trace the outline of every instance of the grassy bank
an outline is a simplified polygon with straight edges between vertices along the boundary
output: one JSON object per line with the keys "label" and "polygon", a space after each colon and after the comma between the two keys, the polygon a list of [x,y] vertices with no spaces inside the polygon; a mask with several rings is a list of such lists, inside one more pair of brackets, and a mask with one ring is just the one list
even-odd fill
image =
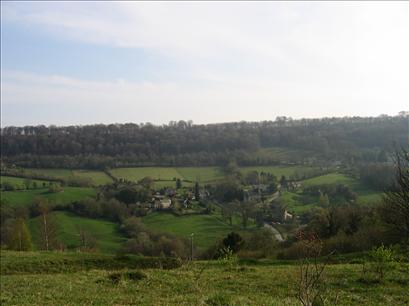
{"label": "grassy bank", "polygon": [[171,268],[177,268],[180,264],[175,258],[167,258],[147,257],[131,255],[121,256],[110,255],[101,253],[47,252],[25,252],[1,251],[1,275],[28,274],[43,274],[66,273],[95,269],[110,270],[125,269]]}
{"label": "grassy bank", "polygon": [[[101,269],[88,269],[74,273],[5,275],[1,276],[2,286],[1,305],[23,304],[32,305],[193,305],[301,305],[296,296],[298,269],[297,265],[287,265],[241,266],[236,269],[231,269],[213,262],[199,262],[172,270],[150,269],[142,270],[144,277],[139,279],[124,279],[118,282],[112,282],[112,271]],[[337,298],[337,305],[405,305],[409,303],[407,288],[409,282],[408,267],[402,265],[395,270],[390,272],[383,283],[369,284],[360,281],[362,266],[354,264],[328,265],[325,277],[325,283],[327,290],[325,294],[331,305]],[[130,273],[130,270],[119,270],[120,274]]]}
{"label": "grassy bank", "polygon": [[[51,217],[53,217],[57,226],[57,240],[62,243],[69,249],[74,249],[81,246],[80,235],[79,236],[80,230],[88,233],[95,240],[97,249],[102,252],[107,253],[114,253],[119,250],[121,246],[126,239],[119,232],[119,225],[115,223],[104,220],[97,219],[93,219],[77,216],[71,213],[58,211],[51,213]],[[30,231],[32,235],[34,245],[38,250],[40,247],[40,222],[39,217],[30,220],[29,225]]]}

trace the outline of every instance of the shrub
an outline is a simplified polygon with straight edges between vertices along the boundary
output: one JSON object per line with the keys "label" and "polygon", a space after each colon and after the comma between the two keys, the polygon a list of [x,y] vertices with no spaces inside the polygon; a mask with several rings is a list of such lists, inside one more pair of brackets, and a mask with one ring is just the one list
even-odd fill
{"label": "shrub", "polygon": [[225,247],[230,249],[233,253],[237,253],[241,248],[243,246],[244,242],[243,238],[238,234],[234,232],[232,232],[228,234],[226,238],[224,238],[222,242],[224,246]]}
{"label": "shrub", "polygon": [[304,258],[300,259],[299,264],[299,277],[297,281],[297,297],[303,306],[323,305],[328,299],[324,272],[330,258],[328,257],[326,261],[318,261],[319,257],[322,255],[323,243],[316,235],[309,235],[305,236],[304,233],[300,232],[299,237],[301,245],[303,249]]}
{"label": "shrub", "polygon": [[228,247],[224,247],[226,248],[221,248],[219,251],[220,254],[218,259],[219,263],[231,269],[237,267],[238,263],[238,258],[236,254],[234,254],[233,250],[232,250]]}
{"label": "shrub", "polygon": [[131,271],[127,272],[121,273],[118,272],[109,274],[108,277],[112,282],[112,283],[117,284],[121,281],[124,280],[128,280],[137,281],[146,278],[146,275],[143,273],[139,271]]}
{"label": "shrub", "polygon": [[372,249],[369,254],[370,258],[369,269],[366,269],[365,264],[364,265],[363,274],[364,272],[364,278],[368,280],[368,275],[370,278],[372,273],[376,281],[381,282],[384,280],[386,273],[392,270],[394,266],[393,252],[391,248],[386,247],[382,245],[382,246]]}

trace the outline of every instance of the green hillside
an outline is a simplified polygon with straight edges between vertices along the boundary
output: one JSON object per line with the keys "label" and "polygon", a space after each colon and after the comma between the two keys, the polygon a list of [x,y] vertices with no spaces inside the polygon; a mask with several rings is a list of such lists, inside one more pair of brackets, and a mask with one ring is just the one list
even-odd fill
{"label": "green hillside", "polygon": [[[118,231],[119,225],[109,221],[80,217],[68,212],[54,212],[50,214],[55,220],[58,230],[58,240],[68,248],[73,249],[81,246],[79,232],[82,230],[88,232],[96,241],[98,250],[105,253],[114,253],[120,248],[122,243],[126,240]],[[40,242],[39,221],[37,217],[33,219],[30,219],[29,226],[33,238],[34,244],[38,250]]]}
{"label": "green hillside", "polygon": [[200,248],[207,248],[216,242],[219,238],[223,238],[230,232],[234,230],[239,232],[241,229],[239,225],[230,226],[229,224],[222,222],[217,215],[196,215],[178,216],[168,213],[155,212],[142,218],[143,223],[149,228],[156,231],[168,232],[189,239],[191,234],[194,233],[194,244]]}
{"label": "green hillside", "polygon": [[[26,188],[25,183],[28,180],[25,178],[20,177],[4,176],[0,176],[0,179],[2,186],[5,182],[9,183],[14,186],[15,189],[24,189]],[[34,184],[33,186],[34,182],[37,186],[36,188],[40,188],[43,186],[43,182],[44,183],[48,184],[48,181],[44,180],[31,179],[29,180],[31,184],[30,188],[34,188]]]}
{"label": "green hillside", "polygon": [[122,178],[134,181],[138,181],[145,177],[150,177],[156,180],[166,180],[170,181],[174,179],[174,178],[178,178],[183,179],[183,177],[179,174],[175,168],[167,167],[134,167],[132,168],[115,168],[110,171],[113,176],[117,178]]}
{"label": "green hillside", "polygon": [[177,172],[186,180],[202,182],[209,182],[224,178],[224,174],[221,169],[222,168],[216,167],[179,167],[175,169],[177,170]]}
{"label": "green hillside", "polygon": [[314,168],[303,166],[252,166],[250,167],[241,167],[240,170],[245,174],[252,171],[256,171],[261,172],[270,173],[274,175],[278,178],[279,178],[283,175],[287,177],[291,176],[298,172],[301,173],[312,169]]}
{"label": "green hillside", "polygon": [[31,168],[29,169],[25,169],[25,173],[37,174],[51,177],[59,179],[67,179],[76,177],[81,178],[91,179],[92,183],[95,185],[101,185],[112,182],[112,180],[107,174],[102,171],[88,170],[81,170],[59,169],[37,169]]}
{"label": "green hillside", "polygon": [[357,200],[358,204],[370,204],[379,202],[382,198],[382,192],[374,190],[366,186],[362,182],[355,178],[349,177],[344,174],[336,173],[331,173],[329,174],[320,176],[302,181],[302,184],[307,187],[315,185],[334,184],[341,184],[348,185],[358,196]]}
{"label": "green hillside", "polygon": [[[343,184],[349,186],[353,192],[357,193],[357,204],[374,204],[379,202],[382,198],[382,192],[376,191],[369,188],[357,179],[345,175],[340,173],[332,173],[324,175],[305,180],[301,182],[302,186],[305,187],[330,184]],[[306,197],[302,195],[300,190],[296,192],[292,192],[284,191],[281,197],[282,202],[287,208],[289,210],[299,215],[315,207],[318,203],[318,198]]]}
{"label": "green hillside", "polygon": [[65,204],[74,201],[83,199],[87,197],[95,197],[96,193],[95,189],[91,188],[79,187],[64,187],[63,190],[64,191],[52,193],[48,191],[48,189],[23,190],[19,191],[11,191],[1,192],[1,198],[7,203],[12,206],[28,206],[32,204],[36,198],[43,198],[48,199],[51,203],[60,204]]}
{"label": "green hillside", "polygon": [[332,184],[343,184],[351,186],[353,186],[357,184],[356,180],[343,174],[337,173],[331,173],[329,174],[323,175],[316,177],[304,180],[302,183],[306,187],[315,185]]}

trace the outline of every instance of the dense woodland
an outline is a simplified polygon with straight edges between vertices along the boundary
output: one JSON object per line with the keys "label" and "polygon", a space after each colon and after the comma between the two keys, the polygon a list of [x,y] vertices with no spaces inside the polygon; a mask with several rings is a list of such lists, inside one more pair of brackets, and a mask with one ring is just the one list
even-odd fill
{"label": "dense woodland", "polygon": [[[56,168],[61,167],[99,169],[110,167],[160,165],[165,166],[192,166],[225,165],[228,159],[235,159],[239,165],[263,165],[283,163],[304,163],[343,162],[354,164],[364,162],[387,162],[387,153],[392,151],[394,146],[408,143],[408,116],[404,114],[398,116],[328,118],[295,120],[284,117],[277,117],[275,121],[226,123],[218,124],[196,125],[189,121],[171,122],[167,125],[156,126],[151,124],[121,124],[74,126],[60,127],[48,126],[5,127],[1,129],[1,147],[2,161],[26,167],[43,167]],[[289,156],[283,160],[263,149],[277,147],[300,151],[299,155]]]}

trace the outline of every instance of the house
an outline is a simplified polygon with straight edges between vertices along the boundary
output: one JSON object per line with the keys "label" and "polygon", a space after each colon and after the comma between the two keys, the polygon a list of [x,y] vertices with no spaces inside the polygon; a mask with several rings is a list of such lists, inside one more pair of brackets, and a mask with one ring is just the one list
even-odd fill
{"label": "house", "polygon": [[293,219],[293,215],[287,212],[289,211],[285,210],[284,213],[284,219],[285,221]]}
{"label": "house", "polygon": [[172,203],[171,199],[167,198],[168,199],[162,199],[160,202],[161,205],[163,209],[166,209],[170,207]]}
{"label": "house", "polygon": [[296,181],[288,181],[287,184],[287,189],[290,191],[294,191],[301,188],[302,184]]}
{"label": "house", "polygon": [[170,207],[172,203],[171,199],[159,194],[157,194],[152,198],[151,207],[153,209],[166,209]]}
{"label": "house", "polygon": [[169,197],[172,197],[176,195],[176,190],[172,188],[167,188],[165,191],[165,195]]}

